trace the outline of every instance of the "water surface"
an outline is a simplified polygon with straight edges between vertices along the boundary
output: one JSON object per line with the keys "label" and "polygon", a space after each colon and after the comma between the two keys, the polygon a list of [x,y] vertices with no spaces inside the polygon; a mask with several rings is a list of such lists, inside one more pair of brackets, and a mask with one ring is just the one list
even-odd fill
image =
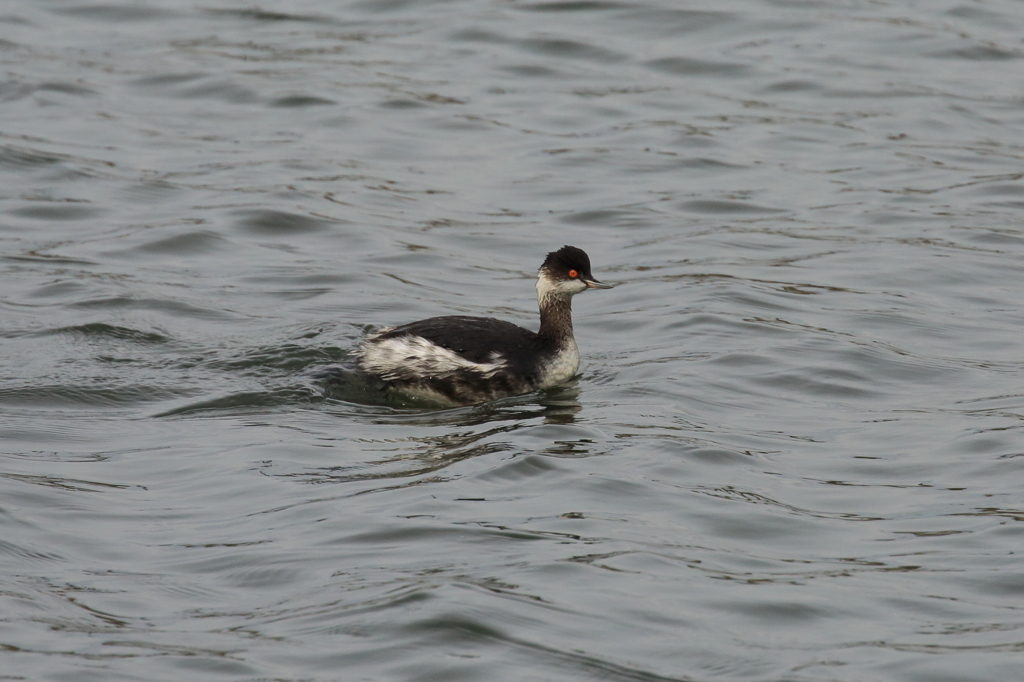
{"label": "water surface", "polygon": [[[569,1],[183,3],[14,3],[0,13],[0,292],[0,678],[32,680],[578,680],[981,681],[1022,679],[1024,495],[1024,366],[1021,359],[1024,174],[1023,10],[1018,2]],[[372,403],[353,393],[325,391],[315,372],[345,361],[367,330],[438,314],[490,315],[534,327],[533,276],[545,253],[568,243],[588,250],[597,277],[620,285],[575,299],[582,376],[565,387],[479,406],[440,411]]]}

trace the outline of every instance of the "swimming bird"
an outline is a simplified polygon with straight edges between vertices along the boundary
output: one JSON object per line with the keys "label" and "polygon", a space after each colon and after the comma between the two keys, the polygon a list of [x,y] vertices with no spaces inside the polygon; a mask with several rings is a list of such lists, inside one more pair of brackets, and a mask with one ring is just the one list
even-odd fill
{"label": "swimming bird", "polygon": [[471,404],[534,391],[561,383],[575,375],[579,367],[580,356],[573,333],[571,302],[573,296],[588,289],[613,288],[593,278],[589,256],[577,247],[567,245],[548,254],[539,269],[536,285],[540,318],[539,330],[534,332],[499,319],[465,316],[441,316],[383,329],[367,337],[355,353],[358,369],[382,380],[388,388],[410,396],[451,405]]}

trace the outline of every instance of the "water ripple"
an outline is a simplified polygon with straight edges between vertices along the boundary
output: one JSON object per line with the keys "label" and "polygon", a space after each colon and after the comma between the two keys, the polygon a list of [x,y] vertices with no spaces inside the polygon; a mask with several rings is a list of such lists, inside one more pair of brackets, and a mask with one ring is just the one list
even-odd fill
{"label": "water ripple", "polygon": [[[151,679],[472,679],[649,680],[1016,679],[1019,675],[1019,539],[1024,402],[1020,389],[1022,148],[1019,81],[1021,13],[1014,2],[931,4],[745,1],[729,5],[607,0],[307,3],[284,7],[68,2],[12,4],[2,16],[4,132],[0,133],[0,500],[4,675],[25,679]],[[351,367],[351,350],[369,330],[439,314],[491,315],[535,328],[535,272],[545,253],[567,242],[588,250],[597,275],[621,286],[573,301],[582,374],[564,387],[447,411],[388,397]]]}

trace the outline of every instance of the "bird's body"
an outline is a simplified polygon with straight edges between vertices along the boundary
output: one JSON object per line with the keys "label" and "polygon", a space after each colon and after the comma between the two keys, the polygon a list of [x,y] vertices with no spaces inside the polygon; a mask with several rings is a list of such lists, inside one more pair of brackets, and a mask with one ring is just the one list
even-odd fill
{"label": "bird's body", "polygon": [[549,254],[539,272],[537,284],[541,323],[538,333],[498,319],[463,316],[446,316],[430,318],[397,327],[384,329],[368,337],[358,351],[358,366],[364,371],[381,379],[390,388],[411,396],[449,404],[470,404],[529,392],[558,384],[574,376],[578,370],[580,357],[573,333],[571,315],[571,297],[588,288],[611,288],[592,278],[588,255],[578,248],[568,246]]}

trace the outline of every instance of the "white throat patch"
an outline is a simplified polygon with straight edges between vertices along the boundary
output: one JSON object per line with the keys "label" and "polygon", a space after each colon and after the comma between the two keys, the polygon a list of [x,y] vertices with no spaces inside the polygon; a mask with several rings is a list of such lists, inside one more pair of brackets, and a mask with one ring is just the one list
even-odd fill
{"label": "white throat patch", "polygon": [[552,277],[548,271],[542,268],[539,273],[536,285],[538,296],[538,300],[541,301],[548,296],[555,295],[571,296],[588,288],[582,281],[577,279],[571,280],[558,280]]}

